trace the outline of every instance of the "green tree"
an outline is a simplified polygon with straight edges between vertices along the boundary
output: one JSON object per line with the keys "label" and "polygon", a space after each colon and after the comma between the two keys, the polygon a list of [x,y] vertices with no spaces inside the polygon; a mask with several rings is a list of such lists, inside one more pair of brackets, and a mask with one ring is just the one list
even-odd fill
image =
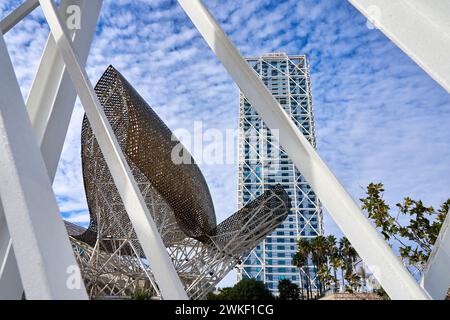
{"label": "green tree", "polygon": [[[332,284],[334,289],[338,288],[340,280],[343,288],[348,292],[355,292],[361,287],[362,281],[361,270],[356,270],[356,266],[360,260],[359,256],[347,238],[344,237],[338,241],[333,235],[325,237],[323,236],[318,236],[310,240],[303,239],[299,240],[297,252],[293,256],[292,264],[303,270],[308,270],[308,264],[312,263],[315,275],[317,276],[316,282],[318,289],[318,295],[323,296],[326,291],[330,289]],[[314,299],[311,285],[311,277],[308,271],[307,280],[307,299]],[[337,277],[340,272],[340,279]],[[363,276],[365,279],[365,272]]]}
{"label": "green tree", "polygon": [[411,266],[421,273],[425,266],[440,231],[442,225],[450,208],[450,199],[446,200],[437,211],[432,207],[425,206],[421,200],[414,200],[408,197],[404,198],[403,202],[395,204],[398,210],[397,214],[393,214],[383,198],[384,191],[384,185],[381,183],[370,183],[366,189],[366,197],[361,199],[362,207],[387,241],[392,245],[397,244],[399,247],[399,253],[404,262]]}
{"label": "green tree", "polygon": [[346,290],[347,292],[352,293],[356,292],[357,290],[361,285],[361,278],[357,273],[353,272],[348,274],[347,273],[346,278],[347,283]]}
{"label": "green tree", "polygon": [[252,278],[247,278],[238,282],[236,285],[231,288],[225,288],[221,290],[219,294],[215,295],[213,294],[209,294],[208,297],[209,300],[259,300],[263,301],[270,300],[274,300],[274,297],[270,291],[263,282],[257,280]]}
{"label": "green tree", "polygon": [[300,297],[300,288],[299,286],[288,279],[284,279],[279,281],[278,285],[279,297],[282,300],[298,300]]}
{"label": "green tree", "polygon": [[380,288],[373,291],[382,299],[380,300],[390,300],[390,298],[387,294],[383,288]]}
{"label": "green tree", "polygon": [[326,238],[322,236],[316,236],[311,241],[311,250],[312,260],[317,277],[316,284],[319,290],[319,294],[321,297],[324,293],[325,289],[323,286],[329,282],[329,274],[330,272],[328,266],[328,244]]}
{"label": "green tree", "polygon": [[[313,299],[312,281],[308,264],[312,263],[312,267],[317,278],[314,281],[318,288],[318,295],[323,296],[326,290],[330,290],[332,283],[334,288],[338,287],[339,282],[337,274],[340,270],[341,275],[342,287],[347,289],[347,291],[352,290],[352,288],[356,288],[357,282],[360,283],[358,275],[355,271],[354,267],[359,258],[355,250],[347,239],[343,238],[339,241],[333,236],[318,236],[310,240],[302,239],[298,240],[298,250],[293,256],[293,264],[304,271],[306,274],[307,282],[306,287],[307,299]],[[302,298],[304,297],[302,287]]]}
{"label": "green tree", "polygon": [[[301,270],[303,267],[307,265],[307,256],[303,255],[299,252],[296,252],[292,257],[292,264]],[[309,299],[309,294],[308,285],[306,282],[306,287],[303,285],[302,285],[301,290],[301,298],[304,299],[305,297],[304,293],[304,289],[306,289],[306,298]],[[308,278],[307,274],[306,277]],[[308,282],[308,281],[309,280],[305,281]],[[302,283],[303,284],[303,280]]]}
{"label": "green tree", "polygon": [[328,254],[329,266],[333,273],[332,279],[331,279],[333,283],[333,291],[336,292],[336,288],[339,286],[337,274],[341,266],[341,261],[339,253],[339,249],[337,246],[337,240],[335,236],[331,235],[327,236],[327,248]]}
{"label": "green tree", "polygon": [[[357,276],[354,268],[355,264],[358,259],[358,255],[356,251],[351,244],[349,240],[344,236],[339,242],[339,247],[340,255],[342,263],[341,264],[342,285],[347,291],[352,292],[355,285]],[[347,287],[345,284],[347,281]]]}
{"label": "green tree", "polygon": [[207,298],[207,300],[228,300],[228,298],[230,295],[230,293],[233,288],[231,287],[227,287],[219,289],[219,293],[217,294],[216,294],[212,292],[208,293]]}
{"label": "green tree", "polygon": [[328,265],[328,264],[323,263],[317,270],[317,276],[319,280],[318,283],[320,292],[320,296],[324,295],[326,290],[328,290],[331,286],[332,281],[333,283],[333,277],[331,273],[331,271]]}
{"label": "green tree", "polygon": [[132,300],[151,300],[152,296],[152,294],[150,290],[137,288],[132,294],[131,297]]}
{"label": "green tree", "polygon": [[305,274],[306,282],[301,288],[302,300],[304,296],[304,286],[306,290],[306,298],[309,299],[312,297],[311,287],[311,283],[309,265],[309,256],[311,252],[311,246],[309,240],[303,238],[298,241],[298,246],[297,251],[292,257],[292,263],[298,268]]}

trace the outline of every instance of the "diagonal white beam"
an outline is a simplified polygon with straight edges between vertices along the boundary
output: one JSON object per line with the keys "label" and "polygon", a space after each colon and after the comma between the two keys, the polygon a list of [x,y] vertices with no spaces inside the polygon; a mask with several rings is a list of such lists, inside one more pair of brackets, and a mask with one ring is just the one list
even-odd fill
{"label": "diagonal white beam", "polygon": [[434,0],[430,1],[418,0],[347,0],[353,5],[363,14],[391,40],[421,67],[448,92],[450,93],[450,61],[449,57],[450,47],[450,22],[449,18],[450,8],[450,1],[446,0]]}
{"label": "diagonal white beam", "polygon": [[163,243],[155,223],[151,216],[129,167],[127,163],[111,127],[85,71],[80,64],[65,30],[58,15],[55,3],[51,0],[40,0],[41,7],[48,22],[54,38],[85,110],[95,136],[101,149],[123,202],[146,256],[150,263],[160,290],[164,299],[187,299],[186,293]]}
{"label": "diagonal white beam", "polygon": [[0,33],[1,31],[4,35],[5,34],[9,31],[18,23],[34,10],[36,8],[40,5],[39,4],[38,0],[27,0],[17,8],[10,14],[2,20],[0,22]]}
{"label": "diagonal white beam", "polygon": [[445,299],[450,288],[450,210],[440,230],[439,235],[433,247],[433,250],[427,263],[427,267],[424,271],[421,281],[422,285],[432,297],[434,299],[439,300],[443,300]]}
{"label": "diagonal white beam", "polygon": [[[50,33],[34,80],[26,103],[29,115],[49,173],[50,179],[54,179],[76,99],[77,93],[71,81],[70,76],[51,33]],[[81,9],[80,30],[69,30],[69,36],[72,41],[74,50],[78,56],[81,68],[85,67],[92,41],[95,34],[96,27],[103,0],[62,0],[59,10],[60,14],[65,15],[67,6],[78,5]]]}
{"label": "diagonal white beam", "polygon": [[0,64],[2,68],[0,75],[0,97],[0,170],[0,187],[1,201],[20,273],[23,285],[28,299],[87,299],[87,295],[82,281],[75,287],[68,286],[69,271],[77,266],[67,234],[59,210],[39,147],[38,147],[8,52],[2,35],[0,32]]}
{"label": "diagonal white beam", "polygon": [[420,287],[390,248],[381,237],[346,191],[307,140],[264,85],[260,78],[242,57],[230,41],[217,22],[200,0],[177,0],[195,26],[249,101],[271,130],[279,130],[279,142],[286,151],[291,159],[307,180],[316,194],[347,238],[348,238],[358,253],[376,274],[377,279],[392,299],[429,299],[428,294]]}
{"label": "diagonal white beam", "polygon": [[[27,108],[47,169],[51,182],[53,182],[64,143],[73,109],[77,95],[55,43],[50,32],[39,67],[27,100]],[[59,10],[63,15],[69,5],[78,5],[81,9],[81,30],[71,30],[71,37],[73,41],[73,45],[83,66],[85,65],[92,40],[95,33],[97,22],[103,0],[62,0]],[[13,249],[0,253],[0,264],[4,264],[7,268],[0,269],[0,298],[20,299],[23,291],[18,272]],[[7,246],[10,242],[9,232],[6,225],[3,226],[0,220],[0,247]],[[2,207],[0,203],[0,217],[4,215]]]}
{"label": "diagonal white beam", "polygon": [[23,293],[23,287],[21,282],[16,259],[13,253],[12,244],[6,221],[1,221],[5,219],[3,212],[1,212],[0,219],[0,300],[17,300],[21,298]]}

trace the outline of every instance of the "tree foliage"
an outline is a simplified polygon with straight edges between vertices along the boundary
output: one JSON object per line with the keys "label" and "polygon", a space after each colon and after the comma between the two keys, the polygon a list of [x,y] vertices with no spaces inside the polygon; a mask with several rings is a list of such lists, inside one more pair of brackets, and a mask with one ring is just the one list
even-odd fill
{"label": "tree foliage", "polygon": [[402,202],[396,204],[397,214],[393,213],[383,198],[384,192],[384,185],[381,183],[370,183],[366,189],[366,197],[361,199],[362,205],[362,209],[367,212],[369,219],[371,219],[384,237],[391,245],[398,245],[400,255],[404,262],[418,271],[422,272],[431,253],[434,244],[438,236],[442,225],[450,208],[450,199],[446,200],[437,211],[432,206],[426,207],[421,200],[414,200],[409,197],[404,198]]}
{"label": "tree foliage", "polygon": [[353,292],[360,286],[361,278],[356,272],[355,265],[360,260],[355,250],[351,245],[347,238],[343,238],[338,241],[335,236],[331,235],[326,237],[322,236],[318,236],[310,240],[302,238],[298,242],[298,249],[292,258],[292,263],[302,270],[306,282],[301,290],[301,298],[312,299],[318,297],[323,296],[326,291],[332,289],[336,291],[339,286],[349,292]]}
{"label": "tree foliage", "polygon": [[260,300],[265,301],[270,300],[274,300],[274,297],[270,291],[263,282],[257,280],[252,278],[247,278],[240,281],[234,286],[230,288],[224,288],[220,290],[219,294],[214,294],[212,293],[208,295],[208,300]]}
{"label": "tree foliage", "polygon": [[153,296],[151,292],[152,291],[150,291],[146,289],[142,289],[138,288],[132,293],[131,298],[133,300],[151,300],[152,296]]}
{"label": "tree foliage", "polygon": [[278,286],[279,295],[279,299],[284,300],[298,300],[300,297],[300,288],[299,286],[288,279],[283,279],[279,281]]}
{"label": "tree foliage", "polygon": [[[347,238],[337,239],[332,235],[326,237],[318,236],[311,239],[301,238],[298,242],[297,252],[292,256],[292,264],[301,269],[302,279],[303,279],[301,288],[289,280],[281,280],[278,286],[281,299],[291,300],[298,299],[312,299],[323,295],[329,289],[336,291],[339,287],[347,292],[356,292],[365,284],[366,274],[364,267],[357,270],[357,266],[361,259]],[[384,186],[380,183],[376,184],[372,183],[366,187],[366,197],[361,199],[362,207],[386,240],[392,245],[398,244],[401,258],[410,265],[422,271],[427,261],[450,207],[450,199],[444,202],[438,210],[424,205],[422,201],[407,197],[400,203],[396,204],[397,214],[392,213],[390,208],[383,198]],[[210,294],[207,299],[222,300],[271,300],[275,298],[263,283],[254,279],[244,279],[231,288],[223,288],[219,294]],[[388,298],[383,289],[378,289],[380,296]]]}

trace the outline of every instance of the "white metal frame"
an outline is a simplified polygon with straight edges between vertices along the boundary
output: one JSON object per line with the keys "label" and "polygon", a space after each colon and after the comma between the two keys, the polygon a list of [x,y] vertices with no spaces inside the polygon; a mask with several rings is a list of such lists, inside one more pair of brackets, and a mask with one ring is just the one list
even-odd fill
{"label": "white metal frame", "polygon": [[9,15],[4,19],[0,21],[0,32],[4,33],[5,34],[9,31],[18,23],[34,10],[36,8],[40,5],[38,0],[26,0],[23,4],[18,7],[14,12]]}
{"label": "white metal frame", "polygon": [[430,1],[416,0],[347,0],[353,5],[401,49],[409,56],[448,92],[450,93],[450,61],[449,57],[450,47],[450,25],[449,21],[450,3],[448,0],[434,0]]}
{"label": "white metal frame", "polygon": [[[77,290],[69,290],[66,285],[67,275],[61,275],[61,270],[67,270],[69,265],[77,265],[72,253],[67,250],[68,241],[67,234],[62,223],[41,153],[36,142],[25,107],[21,108],[20,103],[24,105],[10,59],[6,47],[1,37],[0,50],[0,63],[10,69],[1,75],[3,86],[0,125],[2,136],[8,139],[0,144],[2,148],[11,147],[2,154],[11,154],[11,157],[2,157],[0,174],[4,181],[12,181],[0,188],[5,214],[24,288],[28,298],[41,299],[87,298],[84,286]],[[50,26],[51,32],[60,56],[85,109],[98,141],[126,206],[137,235],[157,277],[162,296],[166,299],[187,299],[186,293],[176,272],[159,234],[125,160],[84,69],[73,47],[69,34],[61,22],[55,3],[51,0],[43,0],[39,3]],[[7,31],[36,7],[36,0],[26,2],[1,23],[1,29]],[[40,112],[34,112],[36,123],[43,124],[43,130],[51,128],[44,123],[50,118],[39,118]],[[42,88],[38,92],[44,101],[51,99]],[[28,220],[39,214],[45,215],[47,219],[33,220],[26,224]],[[57,64],[42,65],[44,73]],[[10,109],[24,111],[21,115],[11,113]],[[67,91],[61,92],[70,99],[70,87]],[[24,124],[20,126],[20,118],[13,120],[19,116],[23,117]],[[36,183],[25,183],[34,177]],[[27,150],[29,154],[26,159],[22,158]],[[58,163],[51,157],[51,163]],[[21,211],[23,215],[18,215],[16,211]],[[46,243],[51,235],[52,241]],[[28,233],[30,237],[21,237]],[[35,248],[42,243],[42,248]],[[24,131],[19,134],[18,129]],[[17,168],[16,172],[10,169]]]}
{"label": "white metal frame", "polygon": [[[396,44],[448,92],[450,93],[450,25],[449,21],[450,5],[449,0],[435,0],[431,1],[415,0],[398,0],[394,1],[388,0],[347,0],[354,6],[390,39]],[[434,246],[433,250],[421,280],[422,285],[434,299],[442,299],[446,296],[450,283],[450,274],[448,267],[450,263],[450,245],[449,216],[442,227],[439,238]]]}
{"label": "white metal frame", "polygon": [[426,267],[422,275],[421,282],[422,287],[424,287],[434,300],[444,300],[447,296],[450,286],[450,211],[449,211],[440,231],[439,235],[435,243]]}
{"label": "white metal frame", "polygon": [[[30,119],[36,136],[41,149],[50,179],[53,183],[75,101],[77,96],[51,34],[49,35],[40,64],[26,103]],[[102,1],[62,0],[59,11],[63,14],[68,6],[74,4],[80,5],[82,15],[81,22],[84,32],[71,32],[73,43],[81,62],[85,65],[93,37],[95,33],[97,20],[100,12]],[[0,279],[8,279],[9,285],[0,285],[0,297],[11,299],[16,299],[22,296],[23,290],[15,262],[14,252],[10,249],[6,258],[10,267],[3,272],[0,271]],[[27,1],[15,11],[27,12],[38,5],[37,1]],[[9,239],[9,233],[5,225],[5,238]],[[14,13],[7,17],[4,21],[10,21]],[[14,289],[11,283],[13,278],[16,278]],[[11,30],[6,27],[2,30]],[[0,206],[0,212],[4,209]],[[15,23],[11,22],[10,27]]]}
{"label": "white metal frame", "polygon": [[294,163],[310,184],[320,200],[337,224],[353,245],[361,257],[376,274],[377,279],[392,299],[429,299],[427,292],[421,288],[391,249],[361,211],[357,205],[307,140],[264,85],[259,77],[238,52],[214,18],[200,0],[177,0],[205,40],[229,73],[249,101],[270,129],[279,130],[279,142]]}
{"label": "white metal frame", "polygon": [[67,271],[77,265],[73,255],[59,211],[48,174],[32,128],[8,52],[2,36],[0,33],[0,64],[2,68],[0,75],[0,95],[2,99],[0,103],[0,167],[0,191],[6,224],[10,233],[19,271],[28,298],[35,299],[86,299],[87,295],[82,284],[78,288],[71,290],[67,285],[68,276]]}
{"label": "white metal frame", "polygon": [[130,169],[101,105],[85,70],[80,65],[66,31],[62,23],[53,0],[40,0],[40,4],[52,32],[54,38],[85,111],[95,135],[125,206],[128,214],[145,253],[151,264],[162,295],[166,299],[187,299],[186,293],[158,232],[155,222],[151,216]]}
{"label": "white metal frame", "polygon": [[[52,189],[46,166],[54,162],[45,163],[23,101],[10,58],[1,33],[5,33],[21,20],[38,5],[38,0],[28,0],[0,23],[0,63],[2,67],[0,93],[2,99],[0,103],[0,177],[2,181],[0,188],[4,217],[0,213],[0,230],[3,236],[6,223],[10,234],[23,286],[28,297],[37,299],[66,298],[87,298],[84,287],[74,290],[67,290],[65,269],[75,263]],[[377,279],[393,299],[430,299],[425,290],[421,289],[315,151],[232,44],[218,24],[199,0],[178,0],[206,41],[268,126],[273,129],[280,129],[280,143],[303,174],[345,235],[349,238],[359,254],[372,269],[376,268]],[[56,46],[85,109],[135,229],[144,251],[151,262],[155,276],[164,298],[187,298],[184,290],[141,195],[94,92],[81,61],[75,53],[75,48],[58,15],[55,3],[51,0],[39,0],[50,27]],[[450,69],[446,53],[450,51],[449,37],[444,20],[438,19],[432,22],[416,13],[422,7],[418,0],[411,0],[411,7],[391,6],[391,1],[379,0],[385,8],[394,8],[397,14],[405,9],[406,19],[391,18],[406,23],[378,25],[388,33],[398,27],[408,27],[415,24],[414,32],[404,30],[392,37],[403,49],[448,90]],[[5,236],[0,244],[0,255],[11,251],[11,242]],[[439,8],[447,8],[444,0],[438,0],[432,11],[439,18]],[[5,272],[9,267],[8,260],[1,257],[0,271]],[[364,13],[362,5],[368,1],[351,0]],[[419,45],[414,36],[426,41]],[[40,114],[35,112],[36,125]]]}

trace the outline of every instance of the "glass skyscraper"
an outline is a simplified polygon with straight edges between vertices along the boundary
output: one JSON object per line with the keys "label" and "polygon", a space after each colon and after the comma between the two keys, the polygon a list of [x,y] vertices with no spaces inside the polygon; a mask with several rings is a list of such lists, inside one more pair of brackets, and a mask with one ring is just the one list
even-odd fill
{"label": "glass skyscraper", "polygon": [[[238,267],[238,280],[245,278],[255,278],[266,283],[268,287],[274,294],[278,294],[278,282],[283,279],[289,279],[300,286],[306,287],[306,279],[305,272],[309,272],[314,280],[314,269],[307,266],[301,270],[292,265],[292,255],[296,252],[298,238],[311,238],[322,234],[322,214],[319,201],[313,191],[297,169],[287,155],[278,145],[276,131],[272,134],[242,93],[240,93],[240,102],[238,204],[240,208],[260,195],[269,188],[277,184],[281,184],[291,197],[292,207],[287,218],[274,232],[258,245]],[[310,68],[306,56],[288,56],[283,53],[275,53],[253,58],[247,58],[248,62],[258,74],[271,92],[311,144],[315,147],[315,140],[314,123],[310,85]]]}

